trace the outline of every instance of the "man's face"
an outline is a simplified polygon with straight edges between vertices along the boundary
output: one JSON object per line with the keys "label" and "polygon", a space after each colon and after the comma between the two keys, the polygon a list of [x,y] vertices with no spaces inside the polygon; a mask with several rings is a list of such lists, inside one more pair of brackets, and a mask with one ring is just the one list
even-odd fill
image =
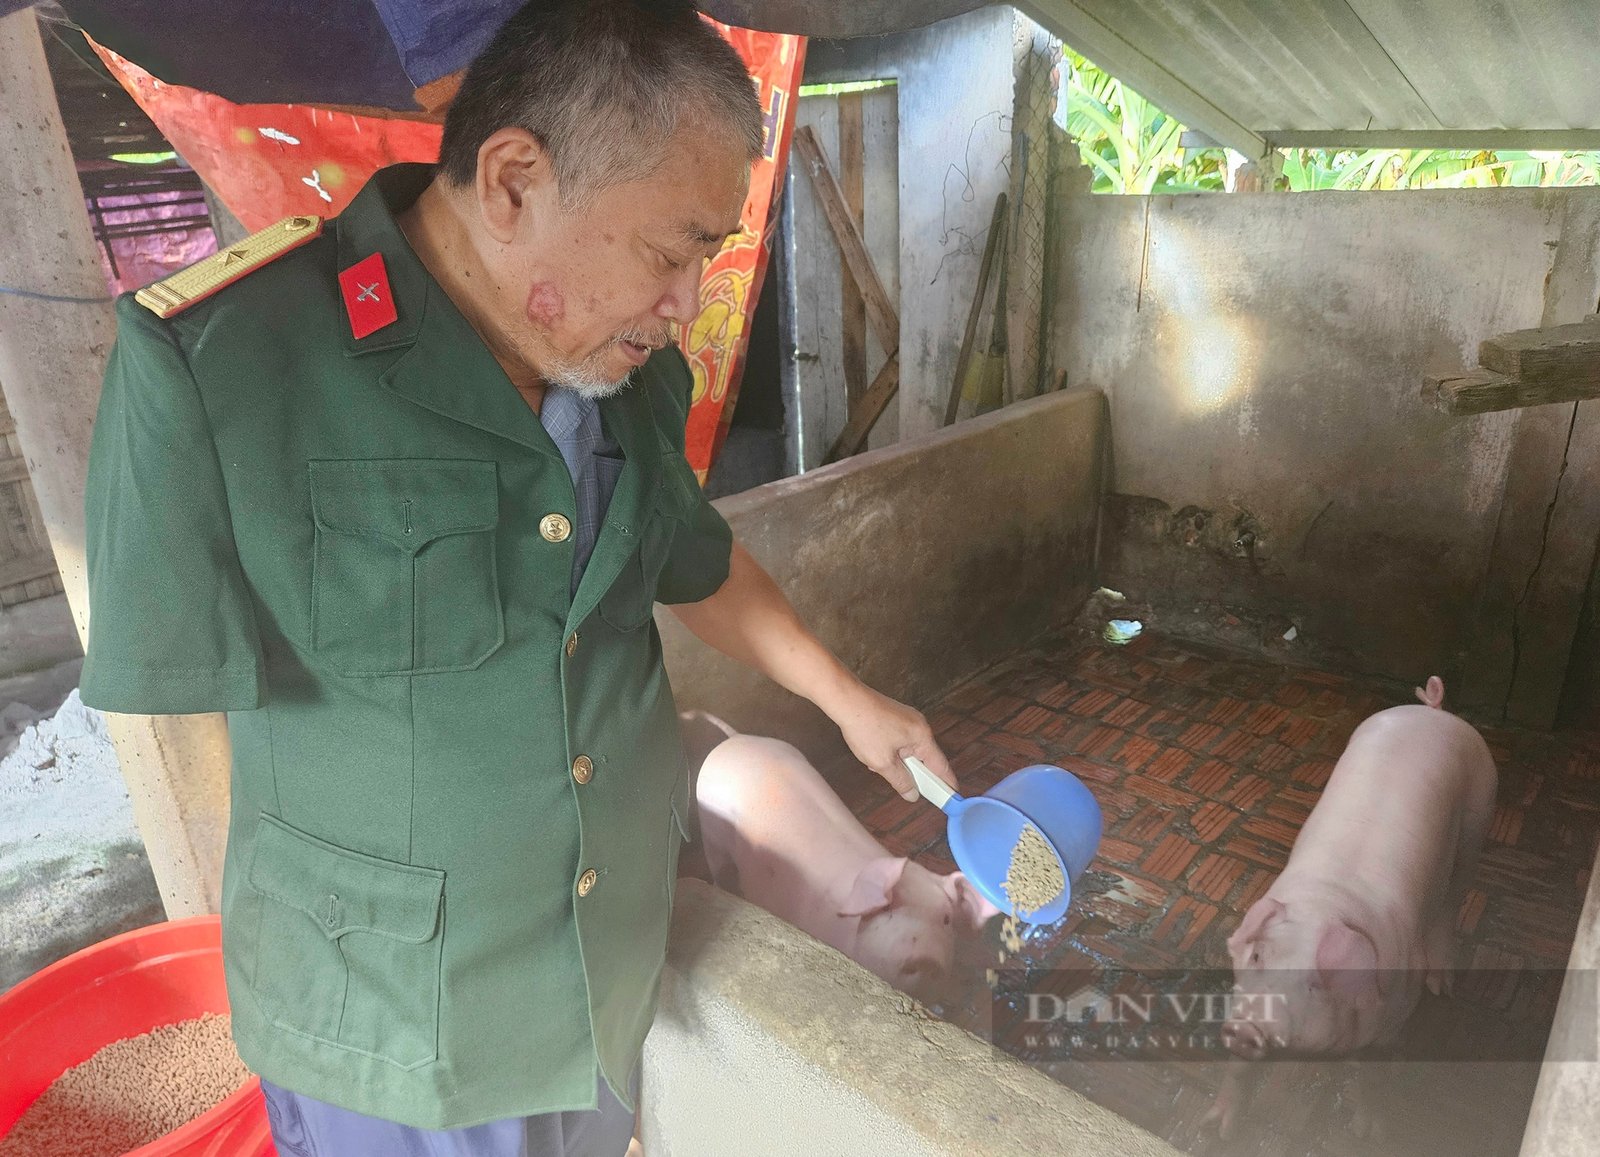
{"label": "man's face", "polygon": [[494,324],[505,350],[544,381],[595,397],[616,393],[652,352],[673,340],[673,325],[687,325],[698,312],[698,288],[705,261],[716,254],[729,234],[737,231],[748,184],[748,165],[730,133],[689,124],[678,131],[662,164],[647,178],[605,188],[573,211],[563,211],[554,180],[536,182],[524,192],[513,239],[487,255],[492,280]]}

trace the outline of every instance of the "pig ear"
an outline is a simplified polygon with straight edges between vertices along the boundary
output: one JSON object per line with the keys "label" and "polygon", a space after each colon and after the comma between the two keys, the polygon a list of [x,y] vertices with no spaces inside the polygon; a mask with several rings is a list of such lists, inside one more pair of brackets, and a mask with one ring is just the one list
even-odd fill
{"label": "pig ear", "polygon": [[961,872],[957,871],[946,877],[947,885],[951,890],[958,907],[974,930],[980,929],[992,918],[1002,915],[1002,911],[990,902]]}
{"label": "pig ear", "polygon": [[1379,995],[1377,968],[1378,958],[1376,946],[1368,936],[1347,924],[1339,921],[1325,930],[1318,944],[1315,961],[1320,985],[1327,990],[1360,1001],[1375,1000]]}
{"label": "pig ear", "polygon": [[1248,910],[1240,926],[1227,942],[1230,952],[1237,955],[1240,948],[1245,944],[1260,937],[1269,923],[1281,917],[1286,910],[1286,906],[1278,900],[1268,897],[1262,897]]}
{"label": "pig ear", "polygon": [[868,862],[857,876],[850,892],[838,914],[843,917],[872,915],[886,910],[891,906],[891,897],[903,874],[907,861],[905,857],[882,857]]}

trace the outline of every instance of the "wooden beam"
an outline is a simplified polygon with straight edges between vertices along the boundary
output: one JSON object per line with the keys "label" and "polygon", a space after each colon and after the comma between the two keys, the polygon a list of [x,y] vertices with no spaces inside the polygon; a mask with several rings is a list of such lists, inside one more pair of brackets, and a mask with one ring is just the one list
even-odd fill
{"label": "wooden beam", "polygon": [[1002,191],[997,197],[980,264],[978,281],[957,360],[955,372],[943,419],[943,426],[953,425],[958,414],[964,385],[975,347],[977,329],[986,295],[998,243],[1005,230],[1007,194]]}
{"label": "wooden beam", "polygon": [[[853,92],[838,96],[838,129],[841,190],[851,216],[864,238],[864,168],[863,93]],[[841,269],[841,335],[843,371],[849,408],[853,409],[866,389],[868,360],[865,302],[847,266]]]}
{"label": "wooden beam", "polygon": [[1568,129],[1352,129],[1265,131],[1266,143],[1271,148],[1365,149],[1379,148],[1586,151],[1600,149],[1600,128]]}
{"label": "wooden beam", "polygon": [[835,462],[859,452],[873,426],[886,408],[898,389],[898,351],[891,355],[859,402],[853,409],[847,422],[825,459],[825,464]]}
{"label": "wooden beam", "polygon": [[[1577,323],[1509,332],[1486,340],[1480,344],[1479,361],[1485,370],[1518,379],[1519,383],[1531,387],[1545,387],[1558,391],[1575,389],[1585,385],[1600,386],[1600,322],[1592,319]],[[1595,393],[1582,393],[1577,395],[1553,397],[1547,400],[1571,400],[1571,396],[1592,397]]]}
{"label": "wooden beam", "polygon": [[842,193],[810,126],[803,126],[794,133],[794,141],[812,181],[817,197],[841,250],[841,254],[865,301],[868,320],[883,349],[893,354],[899,347],[899,319],[887,293],[878,277],[858,228],[852,218]]}
{"label": "wooden beam", "polygon": [[1553,385],[1528,382],[1481,368],[1425,377],[1423,394],[1446,413],[1458,416],[1471,415],[1557,403],[1567,403],[1600,397],[1600,383]]}

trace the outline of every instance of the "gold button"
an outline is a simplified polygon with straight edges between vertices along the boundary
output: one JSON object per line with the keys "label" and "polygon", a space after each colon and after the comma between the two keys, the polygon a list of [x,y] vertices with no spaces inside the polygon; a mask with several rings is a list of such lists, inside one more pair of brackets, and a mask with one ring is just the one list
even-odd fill
{"label": "gold button", "polygon": [[571,534],[571,523],[566,517],[558,513],[547,514],[541,521],[539,528],[541,535],[548,541],[554,543],[564,542]]}
{"label": "gold button", "polygon": [[592,760],[585,755],[581,755],[574,760],[572,767],[572,775],[578,784],[587,784],[592,778],[594,767]]}
{"label": "gold button", "polygon": [[579,639],[579,634],[575,631],[566,642],[565,649],[566,656],[569,658],[573,657],[578,647]]}
{"label": "gold button", "polygon": [[577,886],[577,891],[580,897],[587,896],[594,886],[597,879],[597,874],[593,868],[584,871],[580,877]]}

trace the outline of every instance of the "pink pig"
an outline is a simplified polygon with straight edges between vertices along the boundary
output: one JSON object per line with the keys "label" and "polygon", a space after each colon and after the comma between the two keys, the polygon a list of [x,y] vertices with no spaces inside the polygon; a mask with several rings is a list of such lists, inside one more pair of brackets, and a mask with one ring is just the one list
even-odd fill
{"label": "pink pig", "polygon": [[[1470,725],[1442,709],[1444,684],[1435,676],[1417,694],[1426,706],[1400,706],[1373,715],[1356,729],[1293,846],[1287,866],[1227,941],[1234,968],[1237,1004],[1221,1035],[1229,1050],[1244,1060],[1257,1060],[1272,1051],[1299,1056],[1336,1056],[1395,1039],[1414,1008],[1423,982],[1436,994],[1450,986],[1455,920],[1492,816],[1497,786],[1496,766],[1482,738]],[[1227,1136],[1238,1098],[1238,1069],[1226,1080],[1210,1116]]]}
{"label": "pink pig", "polygon": [[746,899],[835,948],[893,985],[928,1004],[956,998],[960,986],[982,976],[984,963],[966,950],[981,946],[977,933],[999,912],[958,872],[940,876],[905,857],[893,856],[873,838],[797,749],[779,740],[736,734],[720,723],[727,738],[710,752],[700,769],[696,792],[706,861],[713,883]]}

